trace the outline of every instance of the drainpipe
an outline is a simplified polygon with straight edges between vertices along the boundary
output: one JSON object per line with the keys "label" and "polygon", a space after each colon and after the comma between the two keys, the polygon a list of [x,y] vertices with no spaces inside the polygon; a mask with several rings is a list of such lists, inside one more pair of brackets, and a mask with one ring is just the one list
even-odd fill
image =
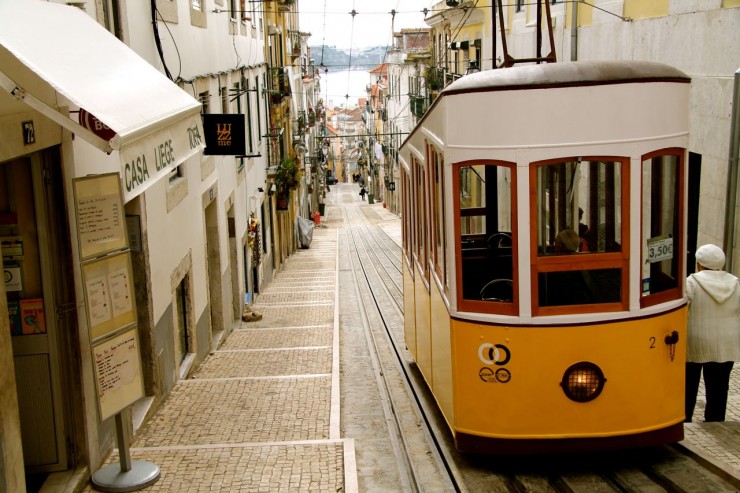
{"label": "drainpipe", "polygon": [[571,35],[571,61],[576,61],[577,59],[578,28],[578,6],[581,1],[576,1],[572,3],[572,12]]}
{"label": "drainpipe", "polygon": [[735,241],[735,230],[737,202],[738,178],[738,167],[740,163],[740,68],[735,72],[734,79],[733,101],[731,118],[730,145],[728,159],[728,178],[726,202],[726,209],[724,235],[724,250],[726,253],[726,272],[733,272],[733,262]]}

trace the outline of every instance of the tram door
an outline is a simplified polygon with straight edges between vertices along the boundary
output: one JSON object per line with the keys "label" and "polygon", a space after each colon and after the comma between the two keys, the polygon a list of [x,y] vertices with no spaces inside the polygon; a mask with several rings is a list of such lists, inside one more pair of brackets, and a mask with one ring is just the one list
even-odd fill
{"label": "tram door", "polygon": [[[61,219],[66,228],[66,219],[64,215],[63,180],[58,176],[55,184],[50,173],[59,167],[58,151],[42,153],[0,164],[0,198],[0,227],[0,236],[3,242],[2,254],[10,320],[11,335],[21,426],[24,462],[27,472],[49,472],[67,469],[67,452],[64,414],[61,387],[59,329],[57,317],[62,308],[55,296],[55,283],[59,281],[61,270],[55,271],[67,240],[58,238],[56,225]],[[63,202],[50,204],[48,200],[55,195]],[[46,193],[48,185],[54,185],[57,193]]]}

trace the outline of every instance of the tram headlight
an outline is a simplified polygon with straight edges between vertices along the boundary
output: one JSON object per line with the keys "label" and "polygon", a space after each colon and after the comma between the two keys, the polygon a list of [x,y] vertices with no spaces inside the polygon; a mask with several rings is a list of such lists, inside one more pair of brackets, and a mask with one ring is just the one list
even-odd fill
{"label": "tram headlight", "polygon": [[589,362],[580,362],[571,366],[566,370],[560,383],[566,396],[570,399],[577,402],[587,402],[592,400],[599,396],[603,389],[606,380],[602,371],[597,365]]}

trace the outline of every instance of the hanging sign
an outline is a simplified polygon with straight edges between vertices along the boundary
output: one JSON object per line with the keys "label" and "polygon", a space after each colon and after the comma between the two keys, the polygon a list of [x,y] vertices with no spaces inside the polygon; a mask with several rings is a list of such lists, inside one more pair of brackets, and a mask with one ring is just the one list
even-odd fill
{"label": "hanging sign", "polygon": [[206,145],[204,152],[207,155],[230,155],[239,156],[246,154],[245,114],[204,114],[203,121]]}
{"label": "hanging sign", "polygon": [[116,134],[112,129],[99,120],[93,115],[80,107],[79,114],[79,124],[91,131],[96,135],[109,142]]}

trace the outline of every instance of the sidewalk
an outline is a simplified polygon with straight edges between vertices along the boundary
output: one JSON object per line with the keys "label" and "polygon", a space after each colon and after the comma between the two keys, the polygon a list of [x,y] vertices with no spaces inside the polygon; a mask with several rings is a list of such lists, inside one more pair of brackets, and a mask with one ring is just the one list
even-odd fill
{"label": "sidewalk", "polygon": [[[259,297],[255,309],[264,315],[261,321],[241,323],[205,361],[192,377],[177,384],[164,404],[141,429],[131,447],[131,459],[149,461],[160,467],[161,479],[143,491],[160,492],[205,491],[245,491],[254,492],[297,491],[357,492],[354,462],[354,441],[339,437],[338,326],[336,314],[336,285],[337,229],[316,228],[310,249],[300,250],[288,259],[285,268]],[[115,452],[107,463],[119,461]],[[84,491],[95,491],[88,485]]]}
{"label": "sidewalk", "polygon": [[691,452],[722,469],[732,476],[740,480],[740,363],[736,363],[731,374],[730,388],[725,422],[703,423],[703,416],[705,404],[704,386],[702,381],[692,423],[684,423],[685,438],[680,444]]}

